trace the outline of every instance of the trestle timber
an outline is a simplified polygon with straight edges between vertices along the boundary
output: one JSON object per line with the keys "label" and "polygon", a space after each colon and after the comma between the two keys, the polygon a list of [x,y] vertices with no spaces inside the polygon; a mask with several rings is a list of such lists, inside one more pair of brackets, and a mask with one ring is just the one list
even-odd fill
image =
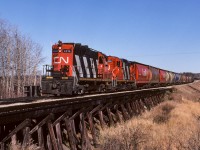
{"label": "trestle timber", "polygon": [[[34,104],[33,107],[28,106],[27,114],[33,114],[29,117],[25,113],[23,117],[24,110],[20,110],[15,109],[17,114],[6,112],[8,113],[3,112],[3,109],[0,108],[0,120],[5,118],[3,117],[7,117],[6,124],[0,123],[0,150],[5,150],[8,143],[14,143],[18,140],[22,145],[22,149],[26,149],[30,145],[32,140],[37,144],[39,148],[43,150],[47,149],[51,150],[65,150],[67,146],[69,149],[76,150],[80,149],[87,150],[93,149],[93,147],[98,147],[99,143],[98,137],[98,133],[100,129],[105,129],[106,127],[113,126],[117,123],[121,123],[128,120],[133,117],[139,115],[143,112],[150,109],[158,104],[163,101],[163,98],[166,91],[171,90],[171,88],[158,88],[156,89],[146,90],[135,92],[126,92],[128,93],[119,92],[119,94],[111,94],[85,98],[83,95],[82,100],[79,97],[80,101],[75,100],[74,101],[62,101],[56,105],[54,100],[51,106],[49,102],[45,102],[44,106],[40,107]],[[18,121],[8,120],[17,116],[19,115]],[[8,114],[5,116],[1,115],[1,114]],[[4,109],[8,111],[8,108]],[[12,129],[10,124],[12,123]],[[23,135],[23,138],[20,136]]]}

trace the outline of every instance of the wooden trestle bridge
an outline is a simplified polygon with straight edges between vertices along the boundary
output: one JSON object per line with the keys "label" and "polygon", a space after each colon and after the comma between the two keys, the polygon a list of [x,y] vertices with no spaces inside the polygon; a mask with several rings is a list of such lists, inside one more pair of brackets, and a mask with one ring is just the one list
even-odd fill
{"label": "wooden trestle bridge", "polygon": [[116,123],[125,121],[137,115],[146,110],[150,110],[154,106],[163,101],[163,98],[166,91],[172,90],[172,87],[162,87],[156,88],[111,93],[97,94],[73,97],[52,99],[50,98],[37,99],[37,100],[17,102],[8,104],[0,104],[0,150],[4,150],[7,149],[7,145],[13,140],[18,141],[22,144],[22,149],[25,149],[29,146],[30,142],[37,143],[38,147],[43,150],[46,149],[63,150],[67,147],[72,150],[83,149],[83,150],[90,149],[98,146],[98,136],[99,127],[103,129],[107,126],[112,126]]}

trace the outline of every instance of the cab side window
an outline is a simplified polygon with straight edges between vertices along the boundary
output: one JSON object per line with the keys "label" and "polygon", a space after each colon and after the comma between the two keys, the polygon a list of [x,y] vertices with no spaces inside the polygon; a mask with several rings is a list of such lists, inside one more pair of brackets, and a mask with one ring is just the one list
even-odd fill
{"label": "cab side window", "polygon": [[99,58],[99,64],[103,64],[103,59],[101,55]]}
{"label": "cab side window", "polygon": [[120,61],[117,61],[117,66],[120,67]]}

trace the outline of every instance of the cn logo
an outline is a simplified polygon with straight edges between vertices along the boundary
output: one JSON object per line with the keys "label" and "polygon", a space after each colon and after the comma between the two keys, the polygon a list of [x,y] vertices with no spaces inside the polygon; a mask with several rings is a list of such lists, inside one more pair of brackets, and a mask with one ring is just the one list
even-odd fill
{"label": "cn logo", "polygon": [[65,60],[63,57],[54,57],[54,62],[55,64],[59,64],[63,62],[67,64],[68,64],[69,60],[69,58],[68,56]]}

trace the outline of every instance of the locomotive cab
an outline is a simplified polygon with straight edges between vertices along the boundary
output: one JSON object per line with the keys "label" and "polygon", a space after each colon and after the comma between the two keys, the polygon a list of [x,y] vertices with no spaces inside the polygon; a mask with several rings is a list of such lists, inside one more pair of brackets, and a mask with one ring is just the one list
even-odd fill
{"label": "locomotive cab", "polygon": [[109,69],[112,74],[112,78],[119,80],[123,80],[123,75],[122,64],[122,60],[117,57],[112,56],[108,56],[108,65]]}
{"label": "locomotive cab", "polygon": [[98,73],[97,77],[100,79],[109,79],[110,76],[108,68],[107,57],[106,55],[100,52],[98,52],[98,66],[97,64],[98,68]]}
{"label": "locomotive cab", "polygon": [[52,76],[56,77],[57,76],[68,77],[72,77],[73,58],[73,44],[62,44],[61,40],[60,42],[59,40],[58,44],[53,45],[52,48],[52,62],[53,72]]}
{"label": "locomotive cab", "polygon": [[43,71],[42,88],[42,92],[45,94],[61,95],[62,94],[66,95],[71,95],[73,91],[71,87],[73,87],[74,78],[73,75],[73,58],[74,44],[72,43],[63,43],[60,41],[59,40],[58,44],[53,45],[52,48],[52,64],[51,66],[47,65],[44,66]]}

